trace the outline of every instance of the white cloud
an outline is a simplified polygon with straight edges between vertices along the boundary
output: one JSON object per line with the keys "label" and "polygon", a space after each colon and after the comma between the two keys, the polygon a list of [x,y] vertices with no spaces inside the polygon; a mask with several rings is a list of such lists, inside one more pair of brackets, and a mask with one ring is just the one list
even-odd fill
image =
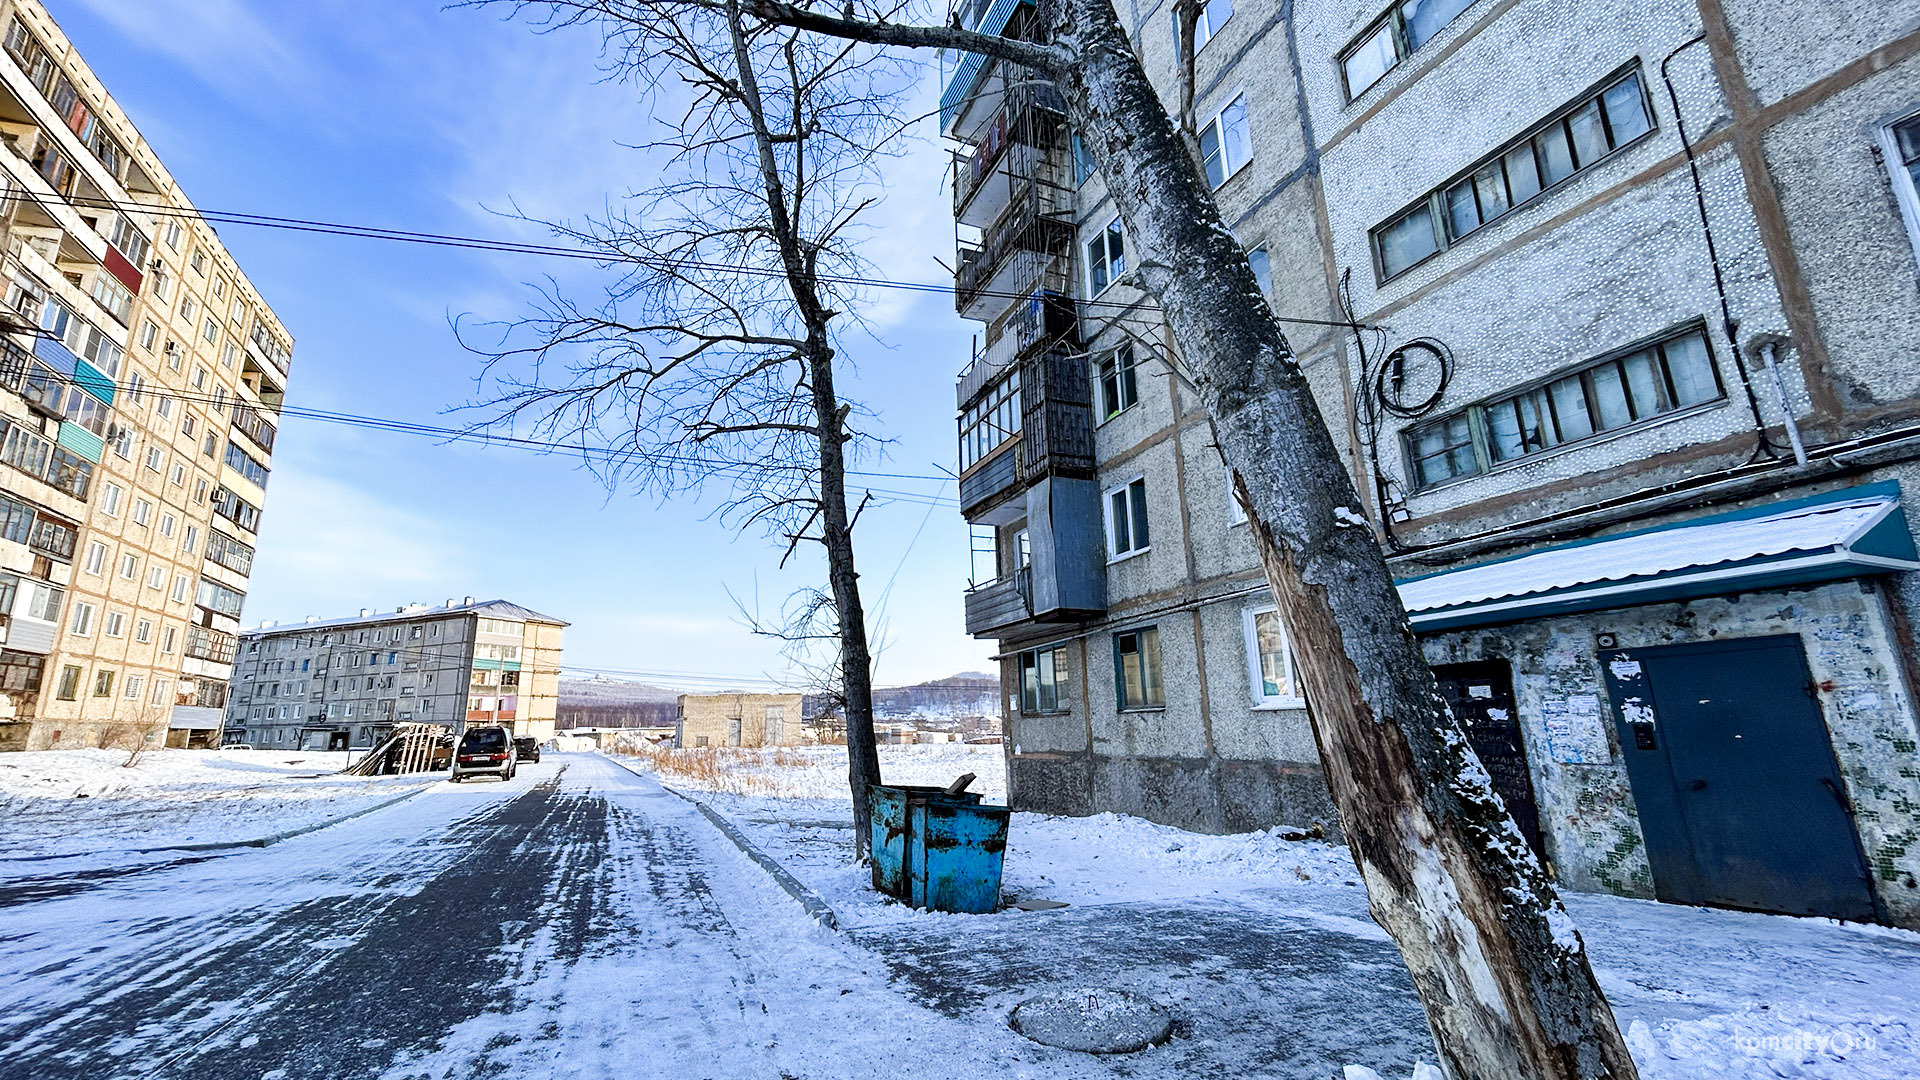
{"label": "white cloud", "polygon": [[263,83],[286,90],[310,84],[311,71],[304,56],[285,42],[241,0],[73,0],[130,39],[175,60],[205,83],[242,102],[261,102]]}

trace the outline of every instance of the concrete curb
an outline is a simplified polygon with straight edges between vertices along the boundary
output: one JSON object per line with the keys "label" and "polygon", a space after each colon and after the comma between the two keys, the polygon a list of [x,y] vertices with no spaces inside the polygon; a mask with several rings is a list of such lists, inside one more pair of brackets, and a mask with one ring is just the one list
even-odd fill
{"label": "concrete curb", "polygon": [[414,790],[338,817],[301,827],[247,840],[161,846],[148,848],[131,849],[139,853],[174,851],[213,851],[246,848],[266,848],[287,840],[322,830],[395,805],[423,794],[435,785],[423,784]]}
{"label": "concrete curb", "polygon": [[[736,826],[699,799],[660,782],[661,789],[693,805],[744,854],[763,869],[779,887],[794,899],[812,919],[828,930],[839,931],[837,915],[825,901],[802,883],[776,861],[758,849]],[[604,755],[613,764],[638,776],[649,776],[618,761],[610,755]],[[658,782],[658,777],[649,777]]]}

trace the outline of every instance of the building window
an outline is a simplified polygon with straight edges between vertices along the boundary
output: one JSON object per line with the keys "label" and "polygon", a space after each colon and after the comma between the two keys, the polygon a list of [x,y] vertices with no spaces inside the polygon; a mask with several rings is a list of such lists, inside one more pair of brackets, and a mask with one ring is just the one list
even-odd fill
{"label": "building window", "polygon": [[[1206,0],[1198,13],[1194,33],[1194,49],[1196,53],[1206,45],[1218,30],[1231,16],[1234,10],[1231,0]],[[1179,6],[1175,4],[1171,14],[1175,47],[1177,56],[1180,40],[1180,21]]]}
{"label": "building window", "polygon": [[59,700],[70,701],[77,700],[82,671],[80,667],[75,665],[66,665],[62,667],[56,690],[56,696]]}
{"label": "building window", "polygon": [[147,587],[156,590],[164,589],[166,578],[166,567],[158,565],[150,566],[147,582]]}
{"label": "building window", "polygon": [[197,550],[199,534],[198,526],[188,525],[185,530],[182,545],[183,551],[188,554],[194,554]]}
{"label": "building window", "polygon": [[1165,704],[1161,672],[1161,659],[1157,628],[1149,627],[1114,635],[1117,707],[1122,710],[1160,708]]}
{"label": "building window", "polygon": [[138,573],[138,559],[136,555],[129,553],[122,556],[119,573],[123,579],[134,580]]}
{"label": "building window", "polygon": [[1073,181],[1076,188],[1084,184],[1096,170],[1096,164],[1084,141],[1078,133],[1074,133],[1071,138]]}
{"label": "building window", "polygon": [[153,320],[149,319],[144,322],[140,333],[139,342],[144,350],[151,352],[154,348],[158,338],[159,327]]}
{"label": "building window", "polygon": [[91,602],[77,601],[72,607],[72,612],[70,620],[70,635],[83,637],[91,635],[92,625],[95,608]]}
{"label": "building window", "polygon": [[181,603],[186,602],[191,586],[192,580],[187,574],[176,574],[171,595],[172,602]]}
{"label": "building window", "polygon": [[143,499],[136,499],[134,506],[133,520],[136,525],[147,528],[151,519],[153,505],[150,501]]}
{"label": "building window", "polygon": [[1653,120],[1636,65],[1583,97],[1370,231],[1378,277],[1385,283],[1466,236],[1590,168],[1653,130]]}
{"label": "building window", "polygon": [[118,516],[124,491],[120,487],[109,482],[103,485],[101,502],[100,507],[102,512],[110,516]]}
{"label": "building window", "polygon": [[1880,132],[1881,149],[1889,168],[1897,200],[1917,257],[1920,257],[1920,114],[1883,127]]}
{"label": "building window", "polygon": [[1136,404],[1138,399],[1134,349],[1130,343],[1119,347],[1102,359],[1099,366],[1099,383],[1101,418],[1110,419]]}
{"label": "building window", "polygon": [[174,535],[177,527],[177,518],[171,513],[163,513],[160,522],[160,531],[163,536],[170,538]]}
{"label": "building window", "polygon": [[1224,471],[1230,524],[1236,526],[1244,524],[1248,521],[1245,509],[1239,498],[1235,487],[1233,470],[1229,467],[1225,467]]}
{"label": "building window", "polygon": [[1349,102],[1362,94],[1403,60],[1430,40],[1456,17],[1472,5],[1473,0],[1406,0],[1395,4],[1338,56]]}
{"label": "building window", "polygon": [[1245,627],[1253,704],[1257,707],[1303,707],[1304,703],[1284,626],[1275,608],[1268,606],[1246,610]]}
{"label": "building window", "polygon": [[95,540],[89,544],[85,561],[83,565],[86,573],[97,576],[103,572],[107,549],[106,545]]}
{"label": "building window", "polygon": [[150,643],[152,639],[153,623],[147,619],[141,619],[136,622],[135,640],[140,643]]}
{"label": "building window", "polygon": [[224,463],[250,481],[263,488],[267,485],[269,469],[251,456],[236,441],[228,440]]}
{"label": "building window", "polygon": [[170,655],[174,652],[176,639],[176,627],[165,627],[162,632],[162,653]]}
{"label": "building window", "polygon": [[1106,518],[1108,546],[1111,561],[1131,556],[1148,550],[1149,542],[1145,478],[1141,477],[1106,492]]}
{"label": "building window", "polygon": [[1021,711],[1029,715],[1065,711],[1069,706],[1070,674],[1068,649],[1062,646],[1022,652],[1019,657],[1021,674]]}
{"label": "building window", "polygon": [[1021,390],[1019,377],[1016,371],[991,388],[981,399],[964,411],[960,418],[960,467],[963,472],[998,449],[1021,431]]}
{"label": "building window", "polygon": [[1117,215],[1100,233],[1086,243],[1088,297],[1100,295],[1125,272],[1125,248],[1123,230]]}
{"label": "building window", "polygon": [[1513,395],[1470,406],[1460,412],[1412,427],[1404,435],[1410,474],[1416,487],[1425,488],[1461,476],[1478,475],[1493,467],[1674,412],[1722,400],[1724,395],[1704,329],[1697,327],[1618,353]]}
{"label": "building window", "polygon": [[144,680],[142,676],[136,675],[130,675],[126,681],[123,696],[128,699],[135,700],[139,699]]}
{"label": "building window", "polygon": [[93,697],[98,698],[111,697],[116,673],[109,669],[98,669],[96,675],[93,686]]}
{"label": "building window", "polygon": [[1272,292],[1270,256],[1267,246],[1261,246],[1248,250],[1247,255],[1252,272],[1263,296]]}
{"label": "building window", "polygon": [[1211,188],[1217,189],[1250,161],[1251,153],[1249,126],[1244,94],[1236,97],[1200,129],[1199,136],[1203,170]]}

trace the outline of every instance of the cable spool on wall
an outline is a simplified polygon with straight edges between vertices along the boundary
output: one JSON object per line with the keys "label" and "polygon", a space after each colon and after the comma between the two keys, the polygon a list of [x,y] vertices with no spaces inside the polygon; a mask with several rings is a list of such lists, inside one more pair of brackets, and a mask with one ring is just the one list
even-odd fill
{"label": "cable spool on wall", "polygon": [[1372,388],[1374,400],[1384,412],[1405,419],[1413,419],[1432,411],[1442,399],[1451,380],[1452,362],[1451,350],[1437,339],[1424,337],[1411,340],[1387,353],[1375,369]]}

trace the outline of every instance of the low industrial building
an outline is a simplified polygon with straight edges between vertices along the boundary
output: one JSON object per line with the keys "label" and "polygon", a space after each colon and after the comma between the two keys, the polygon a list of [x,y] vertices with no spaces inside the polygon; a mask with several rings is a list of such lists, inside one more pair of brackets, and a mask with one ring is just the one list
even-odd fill
{"label": "low industrial building", "polygon": [[398,723],[432,723],[460,732],[469,724],[499,725],[543,741],[554,736],[564,622],[503,600],[481,601],[469,597],[437,607],[414,603],[382,614],[364,608],[357,617],[328,620],[312,618],[286,628],[269,623],[241,635],[222,744],[318,749],[376,745]]}
{"label": "low industrial building", "polygon": [[728,693],[679,696],[674,744],[675,748],[722,747],[767,747],[801,745],[814,741],[803,724],[804,698],[803,694]]}

